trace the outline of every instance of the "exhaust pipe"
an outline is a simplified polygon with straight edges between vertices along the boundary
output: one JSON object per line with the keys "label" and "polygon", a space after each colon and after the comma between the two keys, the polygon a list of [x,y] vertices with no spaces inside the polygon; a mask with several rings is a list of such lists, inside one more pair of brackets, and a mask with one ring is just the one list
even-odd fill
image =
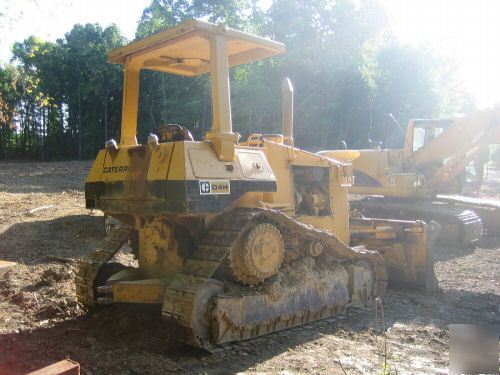
{"label": "exhaust pipe", "polygon": [[290,78],[284,78],[281,85],[282,91],[282,133],[285,138],[285,143],[293,143],[293,88]]}

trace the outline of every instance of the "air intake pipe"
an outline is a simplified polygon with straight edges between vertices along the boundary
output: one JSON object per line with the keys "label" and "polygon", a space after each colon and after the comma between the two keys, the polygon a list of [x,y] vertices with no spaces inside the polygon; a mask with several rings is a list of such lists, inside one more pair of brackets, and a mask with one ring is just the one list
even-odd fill
{"label": "air intake pipe", "polygon": [[284,142],[287,144],[292,145],[293,141],[293,88],[290,78],[284,78],[281,85],[282,91],[282,133],[285,139]]}

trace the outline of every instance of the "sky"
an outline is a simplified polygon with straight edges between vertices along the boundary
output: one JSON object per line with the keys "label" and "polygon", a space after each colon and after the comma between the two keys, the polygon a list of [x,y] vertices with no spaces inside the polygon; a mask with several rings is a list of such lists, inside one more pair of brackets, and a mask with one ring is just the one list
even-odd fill
{"label": "sky", "polygon": [[[378,0],[386,7],[396,36],[401,42],[433,49],[442,56],[451,58],[459,64],[458,76],[462,79],[466,87],[474,96],[479,108],[489,107],[500,102],[500,22],[498,18],[500,14],[500,0]],[[7,62],[10,58],[10,46],[16,41],[20,41],[32,34],[44,40],[53,40],[63,37],[75,23],[98,23],[104,26],[114,22],[128,39],[133,39],[138,21],[144,8],[149,5],[150,0],[0,0],[0,62]],[[268,4],[271,0],[261,0],[263,4]]]}
{"label": "sky", "polygon": [[0,0],[0,61],[5,62],[10,59],[10,46],[16,41],[21,41],[30,35],[34,35],[43,40],[49,40],[53,41],[64,36],[76,23],[98,23],[104,27],[114,22],[128,39],[134,39],[135,31],[143,10],[149,5],[150,0]]}
{"label": "sky", "polygon": [[473,94],[480,109],[492,106],[500,103],[500,0],[380,0],[392,18],[392,22],[395,34],[400,41],[415,46],[430,47],[442,56],[451,58],[459,64],[459,74],[469,92]]}

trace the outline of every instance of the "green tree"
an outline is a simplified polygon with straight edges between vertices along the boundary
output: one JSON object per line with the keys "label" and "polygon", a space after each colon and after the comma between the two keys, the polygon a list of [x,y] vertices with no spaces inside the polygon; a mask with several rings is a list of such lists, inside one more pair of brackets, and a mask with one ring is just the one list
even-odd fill
{"label": "green tree", "polygon": [[438,57],[430,51],[395,44],[385,47],[378,51],[376,57],[374,78],[376,89],[372,105],[372,116],[373,126],[370,136],[375,139],[386,141],[388,147],[401,147],[405,136],[399,127],[389,115],[391,113],[405,131],[408,120],[412,118],[428,118],[446,116],[450,116],[457,112],[474,110],[474,108],[470,95],[466,94],[459,80],[449,69],[449,62]]}
{"label": "green tree", "polygon": [[[137,27],[136,38],[142,38],[190,18],[199,18],[212,22],[226,22],[229,26],[284,42],[288,51],[285,55],[232,68],[230,72],[233,122],[234,129],[245,137],[251,133],[274,133],[280,131],[281,113],[281,79],[287,76],[291,78],[295,89],[295,139],[298,146],[311,150],[337,148],[340,140],[346,140],[350,147],[367,147],[368,139],[381,140],[390,146],[401,144],[402,133],[388,116],[391,112],[404,128],[408,118],[439,116],[474,110],[473,102],[456,75],[455,65],[427,51],[397,44],[386,27],[387,18],[376,0],[274,0],[266,11],[259,8],[259,0],[153,0],[143,13]],[[104,28],[95,24],[74,26],[64,37],[53,43],[42,41],[33,36],[13,46],[13,65],[0,68],[0,157],[61,158],[93,158],[105,140],[119,136],[122,93],[122,66],[107,63],[108,52],[126,42],[115,25]],[[161,123],[177,123],[187,126],[199,140],[212,123],[209,75],[187,78],[144,70],[141,74],[138,122],[138,141],[144,142],[148,133],[154,132]]]}
{"label": "green tree", "polygon": [[[53,43],[43,42],[32,36],[21,43],[16,43],[13,48],[13,60],[18,66],[21,73],[20,85],[23,99],[20,103],[18,114],[20,125],[21,141],[18,147],[26,154],[40,158],[92,158],[110,134],[116,134],[119,128],[122,91],[122,78],[121,67],[107,64],[107,53],[125,42],[114,24],[103,30],[99,25],[77,25],[61,39]],[[37,150],[34,155],[35,145]]]}
{"label": "green tree", "polygon": [[8,65],[4,67],[0,66],[0,137],[1,157],[5,160],[8,156],[8,150],[14,134],[15,136],[15,128],[13,121],[20,99],[19,92],[17,86],[17,81],[19,77],[19,73],[14,65]]}

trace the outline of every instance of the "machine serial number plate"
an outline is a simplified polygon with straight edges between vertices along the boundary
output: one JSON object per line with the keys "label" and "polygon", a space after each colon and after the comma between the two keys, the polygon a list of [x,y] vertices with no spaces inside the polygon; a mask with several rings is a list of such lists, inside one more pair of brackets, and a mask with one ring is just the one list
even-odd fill
{"label": "machine serial number plate", "polygon": [[217,195],[230,194],[230,180],[199,180],[200,194],[203,195]]}

